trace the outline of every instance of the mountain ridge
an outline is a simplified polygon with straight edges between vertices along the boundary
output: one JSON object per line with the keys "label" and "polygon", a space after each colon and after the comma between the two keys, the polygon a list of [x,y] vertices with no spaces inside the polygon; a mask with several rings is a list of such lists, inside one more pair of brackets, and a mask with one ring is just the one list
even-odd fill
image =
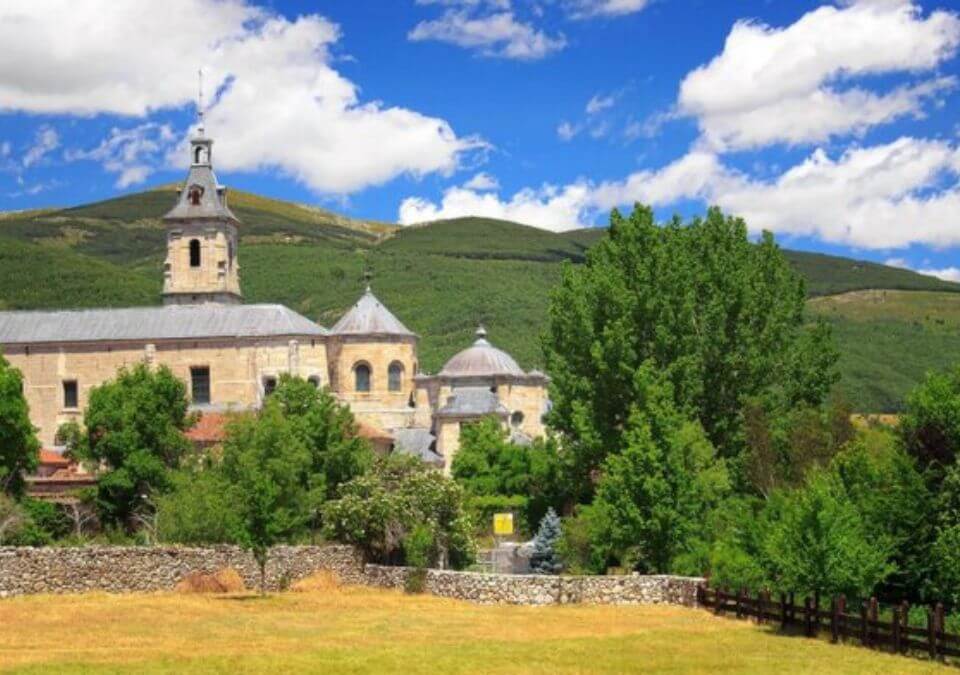
{"label": "mountain ridge", "polygon": [[[604,228],[558,233],[502,220],[474,217],[443,220],[412,227],[346,217],[327,210],[234,190],[229,193],[230,206],[242,221],[239,261],[246,302],[279,302],[324,325],[330,325],[360,297],[367,273],[372,273],[375,292],[407,326],[422,336],[420,364],[426,372],[436,372],[449,357],[470,343],[477,323],[485,323],[492,341],[509,352],[526,368],[543,367],[539,339],[545,325],[550,290],[557,282],[563,265],[583,262],[587,248],[603,236]],[[172,206],[174,186],[168,185],[103,201],[60,209],[39,209],[0,216],[0,309],[30,309],[118,306],[159,303],[165,236],[160,218]],[[866,315],[852,311],[862,299],[825,310],[810,303],[811,316],[822,316],[834,325],[842,355],[843,385],[855,394],[857,407],[870,413],[897,409],[905,391],[927,371],[960,360],[960,331],[898,312],[885,317],[882,305]],[[910,271],[852,259],[784,249],[785,255],[805,279],[811,299],[872,289],[949,294],[960,292],[960,286]],[[935,312],[936,303],[926,302],[927,312]],[[905,368],[890,368],[900,360]]]}

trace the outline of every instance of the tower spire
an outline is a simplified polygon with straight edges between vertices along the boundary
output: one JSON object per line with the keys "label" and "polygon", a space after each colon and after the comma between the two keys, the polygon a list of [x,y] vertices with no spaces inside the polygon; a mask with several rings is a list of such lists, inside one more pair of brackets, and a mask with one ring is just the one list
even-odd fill
{"label": "tower spire", "polygon": [[198,120],[198,132],[201,137],[205,134],[204,122],[203,85],[203,72],[201,67],[198,71],[198,104],[197,108]]}

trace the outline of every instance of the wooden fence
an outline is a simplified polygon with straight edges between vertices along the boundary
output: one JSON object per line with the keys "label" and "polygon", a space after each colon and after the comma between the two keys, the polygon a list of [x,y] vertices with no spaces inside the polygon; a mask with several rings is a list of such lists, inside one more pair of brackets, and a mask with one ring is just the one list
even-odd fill
{"label": "wooden fence", "polygon": [[864,647],[906,654],[912,651],[924,652],[932,659],[943,659],[947,657],[960,657],[960,635],[947,633],[944,624],[944,609],[942,603],[927,612],[927,626],[923,628],[908,625],[909,604],[905,602],[892,608],[891,621],[880,621],[878,604],[875,597],[863,602],[856,613],[848,613],[845,596],[841,595],[831,599],[829,608],[822,608],[818,597],[807,596],[801,605],[796,604],[794,594],[781,594],[774,600],[769,592],[761,592],[752,597],[744,590],[737,592],[700,586],[697,593],[698,604],[711,609],[718,615],[734,615],[738,618],[753,617],[760,624],[780,624],[781,629],[801,628],[806,636],[813,637],[829,630],[833,643],[856,639]]}

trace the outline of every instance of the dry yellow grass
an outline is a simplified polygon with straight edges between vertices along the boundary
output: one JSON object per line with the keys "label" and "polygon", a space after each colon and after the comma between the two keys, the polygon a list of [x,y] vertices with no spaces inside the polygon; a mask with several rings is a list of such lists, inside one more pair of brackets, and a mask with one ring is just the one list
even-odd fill
{"label": "dry yellow grass", "polygon": [[337,588],[320,579],[325,589],[267,596],[127,595],[34,596],[0,601],[0,672],[117,673],[584,673],[660,672],[681,673],[930,673],[950,671],[935,664],[796,637],[785,637],[743,621],[715,617],[704,611],[673,607],[482,607],[454,601],[362,588]]}

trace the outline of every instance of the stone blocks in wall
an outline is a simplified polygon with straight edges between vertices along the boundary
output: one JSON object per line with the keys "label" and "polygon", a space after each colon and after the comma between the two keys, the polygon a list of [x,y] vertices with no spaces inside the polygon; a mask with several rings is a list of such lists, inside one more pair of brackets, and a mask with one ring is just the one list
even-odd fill
{"label": "stone blocks in wall", "polygon": [[[213,573],[229,566],[237,571],[251,590],[259,585],[259,570],[251,553],[234,546],[218,546],[210,548],[89,546],[70,548],[26,548],[0,547],[0,597],[45,593],[75,593],[91,591],[123,592],[148,592],[170,590],[188,574],[196,572]],[[523,574],[488,574],[429,569],[426,581],[426,591],[437,596],[483,604],[541,605],[586,603],[593,604],[657,604],[696,605],[696,588],[704,579],[672,576],[547,576]],[[364,565],[359,551],[349,546],[328,545],[324,546],[279,546],[271,549],[267,567],[267,588],[274,591],[322,570],[334,571],[343,583],[402,590],[411,568]]]}
{"label": "stone blocks in wall", "polygon": [[[0,597],[42,593],[68,593],[98,590],[113,592],[143,592],[169,590],[191,572],[212,573],[227,567],[236,568],[250,589],[259,585],[259,568],[250,552],[234,546],[220,546],[205,548],[161,547],[89,546],[85,547],[42,548],[0,547]],[[321,570],[335,571],[344,583],[363,583],[363,565],[359,554],[350,546],[279,546],[271,549],[267,567],[267,588],[274,590]]]}
{"label": "stone blocks in wall", "polygon": [[[663,575],[599,576],[560,576],[489,574],[440,570],[428,570],[425,589],[433,595],[485,604],[547,605],[552,604],[668,604],[696,606],[696,587],[704,582],[704,578]],[[409,568],[366,565],[365,578],[368,585],[389,588],[403,588]]]}

